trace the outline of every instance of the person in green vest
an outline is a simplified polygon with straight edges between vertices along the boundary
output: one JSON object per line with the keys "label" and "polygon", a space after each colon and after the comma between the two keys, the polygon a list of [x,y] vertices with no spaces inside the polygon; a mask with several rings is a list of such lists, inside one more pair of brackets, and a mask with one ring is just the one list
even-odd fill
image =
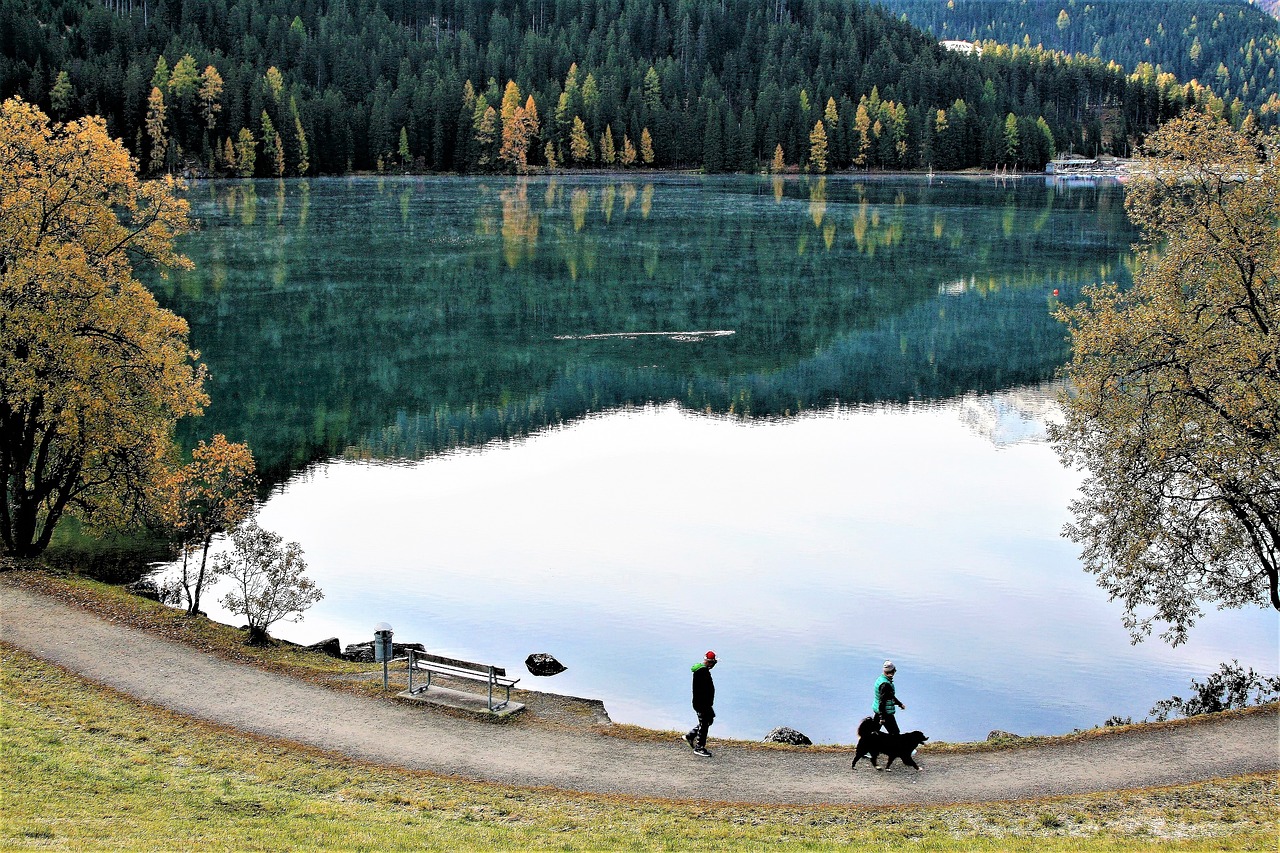
{"label": "person in green vest", "polygon": [[888,732],[895,735],[901,733],[895,718],[895,712],[897,708],[907,708],[896,696],[893,680],[897,668],[890,659],[883,663],[882,674],[877,680],[874,687],[873,713],[877,722]]}

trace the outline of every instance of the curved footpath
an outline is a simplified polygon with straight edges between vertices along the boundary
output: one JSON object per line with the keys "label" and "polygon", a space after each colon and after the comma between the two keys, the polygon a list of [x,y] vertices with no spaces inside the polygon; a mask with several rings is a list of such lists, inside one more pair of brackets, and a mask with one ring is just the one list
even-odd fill
{"label": "curved footpath", "polygon": [[889,774],[850,768],[850,753],[739,749],[723,745],[712,760],[697,759],[682,742],[638,743],[600,735],[494,725],[437,713],[418,707],[372,701],[234,663],[96,617],[42,595],[0,584],[0,639],[45,660],[147,702],[196,718],[377,763],[520,786],[547,786],[595,793],[756,803],[838,803],[883,804],[968,802],[1016,799],[1184,783],[1280,768],[1280,717],[1275,710],[1186,726],[1139,730],[1049,746],[959,755],[922,755],[920,774],[898,766]]}

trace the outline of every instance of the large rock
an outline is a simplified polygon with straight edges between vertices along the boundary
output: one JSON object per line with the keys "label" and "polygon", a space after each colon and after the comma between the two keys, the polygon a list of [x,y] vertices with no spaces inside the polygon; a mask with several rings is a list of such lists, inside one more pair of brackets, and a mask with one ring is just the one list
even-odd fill
{"label": "large rock", "polygon": [[143,578],[125,586],[126,590],[135,595],[158,602],[163,601],[160,589],[151,578]]}
{"label": "large rock", "polygon": [[763,742],[786,744],[800,746],[805,746],[812,745],[812,741],[804,734],[788,727],[777,727],[769,732],[763,739]]}
{"label": "large rock", "polygon": [[322,654],[336,658],[343,658],[343,651],[338,637],[332,637],[308,646],[302,647],[301,651],[306,652]]}
{"label": "large rock", "polygon": [[[356,662],[364,662],[369,663],[376,662],[373,647],[373,641],[370,640],[362,643],[350,644],[343,649],[341,657]],[[399,657],[404,655],[409,648],[422,653],[426,651],[421,643],[392,643],[393,657]]]}
{"label": "large rock", "polygon": [[553,676],[568,669],[551,655],[546,653],[535,653],[529,655],[525,661],[526,666],[530,673],[536,676]]}
{"label": "large rock", "polygon": [[987,741],[993,741],[1019,739],[1023,737],[1017,734],[1001,730],[992,730],[987,737]]}

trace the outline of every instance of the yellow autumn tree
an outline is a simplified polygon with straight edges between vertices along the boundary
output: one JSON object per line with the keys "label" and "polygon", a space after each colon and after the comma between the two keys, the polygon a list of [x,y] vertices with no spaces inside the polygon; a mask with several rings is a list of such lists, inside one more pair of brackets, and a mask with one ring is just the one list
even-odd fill
{"label": "yellow autumn tree", "polygon": [[825,173],[827,168],[828,148],[827,134],[822,121],[817,121],[814,126],[809,136],[810,146],[809,162],[810,168],[819,173]]}
{"label": "yellow autumn tree", "polygon": [[[514,105],[509,116],[504,116],[502,128],[502,143],[498,156],[500,160],[520,174],[526,173],[528,166],[528,153],[530,145],[538,129],[537,111],[531,95],[524,106]],[[515,84],[509,82],[507,96],[511,95]],[[515,99],[519,96],[518,89],[514,89]],[[503,100],[505,113],[507,98]]]}
{"label": "yellow autumn tree", "polygon": [[166,119],[166,108],[163,93],[159,87],[153,87],[149,96],[145,123],[147,134],[151,141],[149,153],[149,172],[159,172],[165,167],[168,143],[168,133]]}
{"label": "yellow autumn tree", "polygon": [[162,308],[133,274],[133,262],[141,260],[169,268],[189,268],[191,263],[173,250],[173,238],[189,230],[186,202],[175,195],[180,186],[170,178],[140,184],[136,163],[96,116],[53,127],[43,112],[16,97],[0,105],[0,489],[0,534],[6,554],[27,557],[43,552],[61,518],[70,513],[89,525],[127,524],[148,508],[171,452],[173,424],[178,418],[198,413],[207,400],[202,390],[203,370],[188,347],[186,322]]}
{"label": "yellow autumn tree", "polygon": [[622,150],[619,155],[619,163],[626,168],[631,168],[635,164],[637,157],[637,153],[634,145],[628,135],[624,134]]}
{"label": "yellow autumn tree", "polygon": [[655,156],[651,134],[648,128],[644,127],[641,134],[640,158],[642,163],[647,166],[654,162]]}
{"label": "yellow autumn tree", "polygon": [[592,154],[592,146],[586,131],[584,123],[580,117],[574,116],[570,140],[570,151],[573,161],[578,164],[582,164],[590,159]]}
{"label": "yellow autumn tree", "polygon": [[217,117],[221,110],[220,98],[224,85],[224,80],[214,65],[210,64],[206,66],[200,77],[199,89],[197,94],[201,115],[204,118],[207,130],[213,130],[217,121]]}
{"label": "yellow autumn tree", "polygon": [[602,134],[599,148],[602,161],[609,166],[614,165],[616,158],[616,149],[611,127],[607,126]]}
{"label": "yellow autumn tree", "polygon": [[1086,472],[1067,535],[1083,546],[1082,564],[1125,609],[1124,622],[1136,641],[1158,622],[1167,625],[1161,636],[1173,644],[1181,642],[1207,602],[1224,608],[1280,606],[1280,132],[1264,137],[1236,131],[1218,118],[1193,111],[1164,125],[1150,137],[1143,166],[1126,193],[1125,210],[1143,232],[1145,251],[1132,289],[1103,285],[1085,290],[1086,302],[1057,314],[1070,327],[1074,354],[1067,372],[1073,393],[1063,398],[1066,420],[1051,431],[1063,461]]}

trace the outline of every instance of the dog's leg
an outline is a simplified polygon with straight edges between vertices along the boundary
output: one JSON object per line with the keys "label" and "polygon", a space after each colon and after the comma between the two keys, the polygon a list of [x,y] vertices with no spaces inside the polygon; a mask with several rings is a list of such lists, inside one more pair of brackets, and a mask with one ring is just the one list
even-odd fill
{"label": "dog's leg", "polygon": [[921,770],[919,766],[913,759],[910,755],[902,756],[902,760],[904,764],[913,768],[918,771]]}

